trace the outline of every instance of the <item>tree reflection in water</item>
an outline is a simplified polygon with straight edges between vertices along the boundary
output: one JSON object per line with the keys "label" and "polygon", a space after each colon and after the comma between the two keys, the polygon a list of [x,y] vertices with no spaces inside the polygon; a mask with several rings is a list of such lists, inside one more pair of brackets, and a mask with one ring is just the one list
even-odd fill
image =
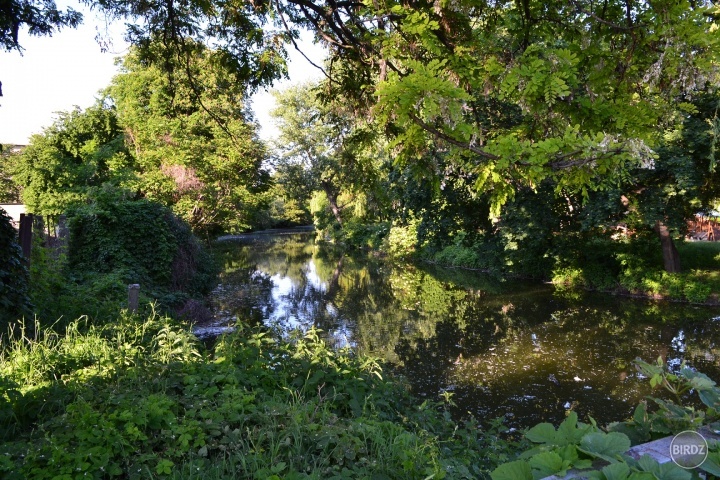
{"label": "tree reflection in water", "polygon": [[589,414],[601,424],[624,418],[650,391],[646,381],[640,379],[632,363],[636,357],[652,360],[660,356],[678,367],[683,359],[720,381],[720,334],[713,318],[718,316],[718,310],[589,294],[565,296],[547,286],[505,281],[472,272],[391,263],[366,254],[349,253],[333,247],[314,245],[311,234],[276,236],[249,236],[246,241],[223,244],[224,272],[214,298],[217,317],[232,322],[236,317],[266,324],[284,331],[314,327],[324,330],[329,343],[385,358],[407,377],[416,395],[436,400],[443,391],[452,391],[458,416],[471,412],[481,419],[505,416],[511,426],[528,426],[543,421],[559,422],[570,408],[586,419]]}

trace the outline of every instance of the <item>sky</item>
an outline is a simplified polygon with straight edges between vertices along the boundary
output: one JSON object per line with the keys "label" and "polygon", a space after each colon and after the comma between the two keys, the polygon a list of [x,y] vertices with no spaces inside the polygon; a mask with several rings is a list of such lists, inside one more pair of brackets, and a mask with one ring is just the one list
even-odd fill
{"label": "sky", "polygon": [[[78,29],[64,29],[50,37],[32,37],[21,31],[20,44],[26,49],[21,53],[0,51],[0,79],[3,95],[0,99],[0,144],[27,144],[30,135],[42,132],[43,128],[51,125],[56,117],[55,112],[72,110],[76,106],[87,108],[94,103],[98,91],[107,86],[112,78],[118,71],[114,59],[127,53],[127,44],[122,40],[123,24],[114,24],[107,27],[113,44],[109,52],[103,53],[95,39],[99,26],[104,33],[106,26],[104,19],[80,4],[76,0],[56,1],[61,9],[68,5],[84,13],[84,23]],[[274,100],[268,90],[257,92],[251,99],[257,121],[261,124],[260,137],[266,139],[274,138],[277,131],[269,114],[274,106]],[[291,84],[321,78],[322,74],[290,46],[289,79],[279,82],[273,88],[283,88]],[[325,50],[311,42],[311,34],[303,34],[299,44],[305,54],[318,64],[322,63]]]}

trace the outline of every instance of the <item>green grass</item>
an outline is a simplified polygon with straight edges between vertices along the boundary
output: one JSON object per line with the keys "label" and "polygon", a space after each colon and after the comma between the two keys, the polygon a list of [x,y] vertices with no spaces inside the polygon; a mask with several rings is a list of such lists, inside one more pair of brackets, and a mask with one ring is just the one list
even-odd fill
{"label": "green grass", "polygon": [[3,338],[0,371],[0,473],[5,478],[62,479],[87,478],[402,478],[481,478],[509,456],[509,444],[499,437],[500,425],[483,432],[474,424],[456,425],[440,403],[418,404],[399,382],[386,378],[378,360],[328,348],[315,331],[281,342],[263,331],[239,325],[237,333],[220,338],[212,351],[204,349],[184,327],[169,318],[152,314],[147,320],[125,314],[105,326],[91,326],[84,320],[72,321],[64,330],[17,328]]}
{"label": "green grass", "polygon": [[720,242],[685,242],[678,243],[677,247],[680,254],[682,268],[686,270],[716,270],[720,271]]}

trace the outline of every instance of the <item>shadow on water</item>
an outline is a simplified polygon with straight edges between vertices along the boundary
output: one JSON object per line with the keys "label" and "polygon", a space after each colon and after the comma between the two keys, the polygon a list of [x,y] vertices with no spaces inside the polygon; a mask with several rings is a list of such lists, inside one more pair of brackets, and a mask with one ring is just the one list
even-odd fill
{"label": "shadow on water", "polygon": [[214,295],[218,329],[233,324],[239,318],[265,324],[281,330],[321,328],[333,346],[351,348],[386,359],[408,378],[416,396],[437,400],[442,392],[452,392],[458,416],[469,412],[480,418],[506,417],[509,426],[529,426],[541,421],[559,422],[570,408],[584,418],[590,415],[602,424],[627,417],[636,404],[650,393],[648,382],[639,377],[632,363],[636,357],[651,360],[660,356],[676,367],[684,360],[713,378],[720,379],[720,336],[717,309],[587,294],[566,296],[549,286],[502,281],[473,272],[393,263],[362,254],[351,254],[335,248],[313,244],[311,235],[264,236],[220,244],[225,269]]}

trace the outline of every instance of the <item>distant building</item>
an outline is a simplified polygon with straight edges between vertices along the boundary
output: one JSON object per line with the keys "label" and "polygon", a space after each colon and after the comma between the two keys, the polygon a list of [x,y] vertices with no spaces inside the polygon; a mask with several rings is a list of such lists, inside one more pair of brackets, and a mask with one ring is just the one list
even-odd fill
{"label": "distant building", "polygon": [[26,213],[26,206],[23,204],[0,204],[0,208],[1,208],[11,217],[14,228],[19,228],[20,214]]}
{"label": "distant building", "polygon": [[3,144],[1,152],[3,156],[22,153],[22,152],[27,146],[28,145],[10,144]]}

